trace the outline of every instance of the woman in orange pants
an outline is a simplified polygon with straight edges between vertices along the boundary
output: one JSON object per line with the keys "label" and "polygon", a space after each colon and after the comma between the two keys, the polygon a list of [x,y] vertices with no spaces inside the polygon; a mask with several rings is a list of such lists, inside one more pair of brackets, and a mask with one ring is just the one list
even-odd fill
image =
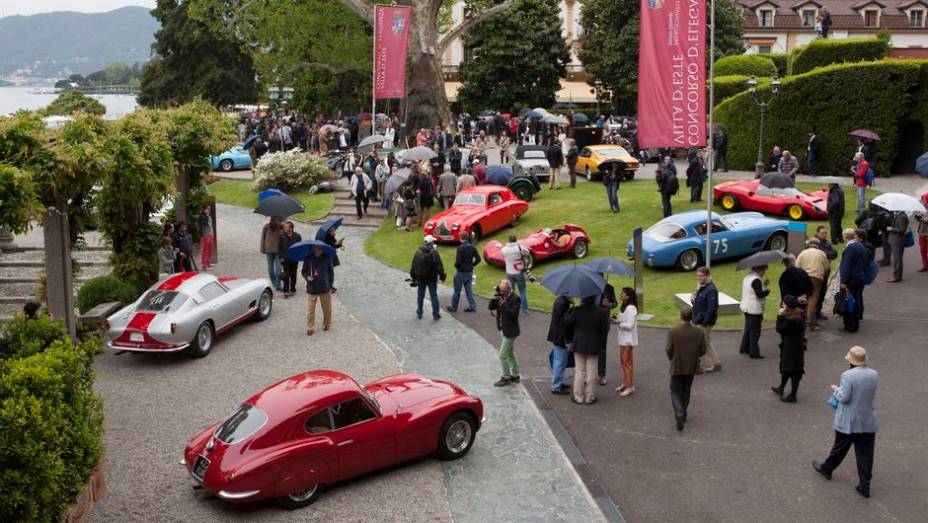
{"label": "woman in orange pants", "polygon": [[614,389],[619,395],[625,397],[635,392],[633,373],[633,349],[638,344],[637,321],[637,297],[634,289],[626,287],[621,290],[619,298],[621,305],[621,315],[613,320],[618,326],[618,339],[623,379],[623,384]]}

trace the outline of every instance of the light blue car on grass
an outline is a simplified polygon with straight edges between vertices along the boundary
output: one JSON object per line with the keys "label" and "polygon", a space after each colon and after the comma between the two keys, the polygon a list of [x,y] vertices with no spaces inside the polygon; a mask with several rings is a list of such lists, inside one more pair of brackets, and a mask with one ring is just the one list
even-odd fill
{"label": "light blue car on grass", "polygon": [[239,146],[236,146],[217,156],[211,156],[211,165],[212,169],[226,172],[238,169],[251,169],[252,163],[248,151]]}
{"label": "light blue car on grass", "polygon": [[[706,210],[692,210],[667,217],[649,227],[642,235],[642,248],[643,264],[648,267],[675,267],[679,270],[692,271],[704,263],[706,252]],[[769,218],[758,212],[741,212],[724,215],[712,214],[711,248],[713,260],[740,258],[762,250],[786,250],[789,221]],[[630,259],[634,257],[634,239],[627,242],[627,253]]]}

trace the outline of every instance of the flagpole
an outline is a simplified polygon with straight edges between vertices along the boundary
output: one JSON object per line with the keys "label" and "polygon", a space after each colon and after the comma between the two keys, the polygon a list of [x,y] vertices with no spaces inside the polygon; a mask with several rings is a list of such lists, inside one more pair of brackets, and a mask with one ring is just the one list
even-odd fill
{"label": "flagpole", "polygon": [[708,175],[706,237],[706,255],[705,266],[711,269],[712,244],[711,241],[713,197],[712,180],[715,161],[714,156],[713,130],[714,124],[714,54],[715,32],[715,0],[710,0],[710,32],[709,55],[709,97],[707,151],[708,163],[707,161]]}
{"label": "flagpole", "polygon": [[377,39],[377,20],[376,11],[377,7],[375,5],[375,13],[373,27],[372,50],[372,97],[371,130],[371,136],[376,135],[376,69],[377,57],[376,53]]}

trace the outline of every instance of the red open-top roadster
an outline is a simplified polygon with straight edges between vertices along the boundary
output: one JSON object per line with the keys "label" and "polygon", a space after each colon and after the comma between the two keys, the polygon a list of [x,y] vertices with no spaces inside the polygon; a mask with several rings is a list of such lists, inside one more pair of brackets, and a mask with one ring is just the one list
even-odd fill
{"label": "red open-top roadster", "polygon": [[[591,241],[589,235],[582,227],[572,224],[567,224],[560,228],[540,228],[517,241],[523,249],[523,265],[525,269],[531,269],[537,261],[541,261],[550,258],[569,255],[579,259],[585,257],[588,253]],[[483,250],[483,256],[486,263],[502,267],[506,266],[501,251],[504,244],[494,240],[486,243]]]}
{"label": "red open-top roadster", "polygon": [[443,460],[457,459],[467,454],[484,419],[482,401],[453,384],[412,374],[390,376],[361,387],[350,377],[331,370],[316,370],[295,375],[270,386],[247,400],[225,420],[207,427],[186,446],[182,463],[197,482],[223,500],[235,503],[247,503],[273,497],[288,510],[315,502],[323,486],[387,466],[435,453]]}

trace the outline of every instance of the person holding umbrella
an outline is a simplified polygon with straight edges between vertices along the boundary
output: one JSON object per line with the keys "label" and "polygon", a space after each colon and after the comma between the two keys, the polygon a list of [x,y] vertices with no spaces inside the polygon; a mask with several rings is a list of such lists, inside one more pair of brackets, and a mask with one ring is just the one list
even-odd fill
{"label": "person holding umbrella", "polygon": [[565,327],[566,318],[571,309],[571,299],[565,295],[560,295],[554,300],[547,339],[552,344],[551,357],[552,374],[551,387],[551,393],[556,395],[567,394],[570,387],[563,383],[564,372],[568,365],[568,356]]}
{"label": "person holding umbrella", "polygon": [[302,274],[307,283],[308,302],[307,335],[313,335],[315,327],[316,304],[320,301],[323,314],[323,331],[329,331],[332,322],[331,313],[332,304],[331,299],[332,283],[334,279],[334,267],[331,256],[324,251],[328,247],[318,241],[318,245],[312,246],[309,256],[304,259]]}
{"label": "person holding umbrella", "polygon": [[742,293],[740,307],[744,315],[745,323],[739,353],[748,354],[751,359],[761,359],[765,358],[760,353],[759,340],[761,333],[766,296],[770,294],[769,281],[765,275],[767,268],[766,263],[751,267],[751,271],[744,278],[742,284]]}
{"label": "person holding umbrella", "polygon": [[282,270],[281,273],[283,297],[288,298],[295,293],[296,276],[299,260],[295,261],[286,256],[287,250],[294,244],[302,240],[301,235],[294,231],[294,225],[292,221],[288,220],[283,223],[282,230],[279,241],[278,251]]}
{"label": "person holding umbrella", "polygon": [[[337,229],[342,223],[342,218],[335,219],[326,221],[317,231],[315,236],[315,240],[322,242],[331,247],[334,252],[343,246],[343,241],[336,238],[335,233]],[[333,267],[340,266],[340,261],[336,252],[332,257],[332,261]],[[334,272],[331,284],[331,290],[334,295],[337,291],[334,285]]]}
{"label": "person holding umbrella", "polygon": [[597,370],[597,360],[602,347],[607,343],[609,327],[609,314],[595,302],[595,294],[582,298],[581,304],[568,315],[565,322],[565,338],[568,350],[575,355],[576,365],[573,396],[573,403],[590,405],[596,402],[595,389]]}
{"label": "person holding umbrella", "polygon": [[279,218],[275,216],[271,216],[268,223],[263,226],[261,237],[260,252],[266,256],[268,276],[277,291],[282,290],[280,280],[280,275],[281,269],[278,255],[280,242],[281,230]]}

